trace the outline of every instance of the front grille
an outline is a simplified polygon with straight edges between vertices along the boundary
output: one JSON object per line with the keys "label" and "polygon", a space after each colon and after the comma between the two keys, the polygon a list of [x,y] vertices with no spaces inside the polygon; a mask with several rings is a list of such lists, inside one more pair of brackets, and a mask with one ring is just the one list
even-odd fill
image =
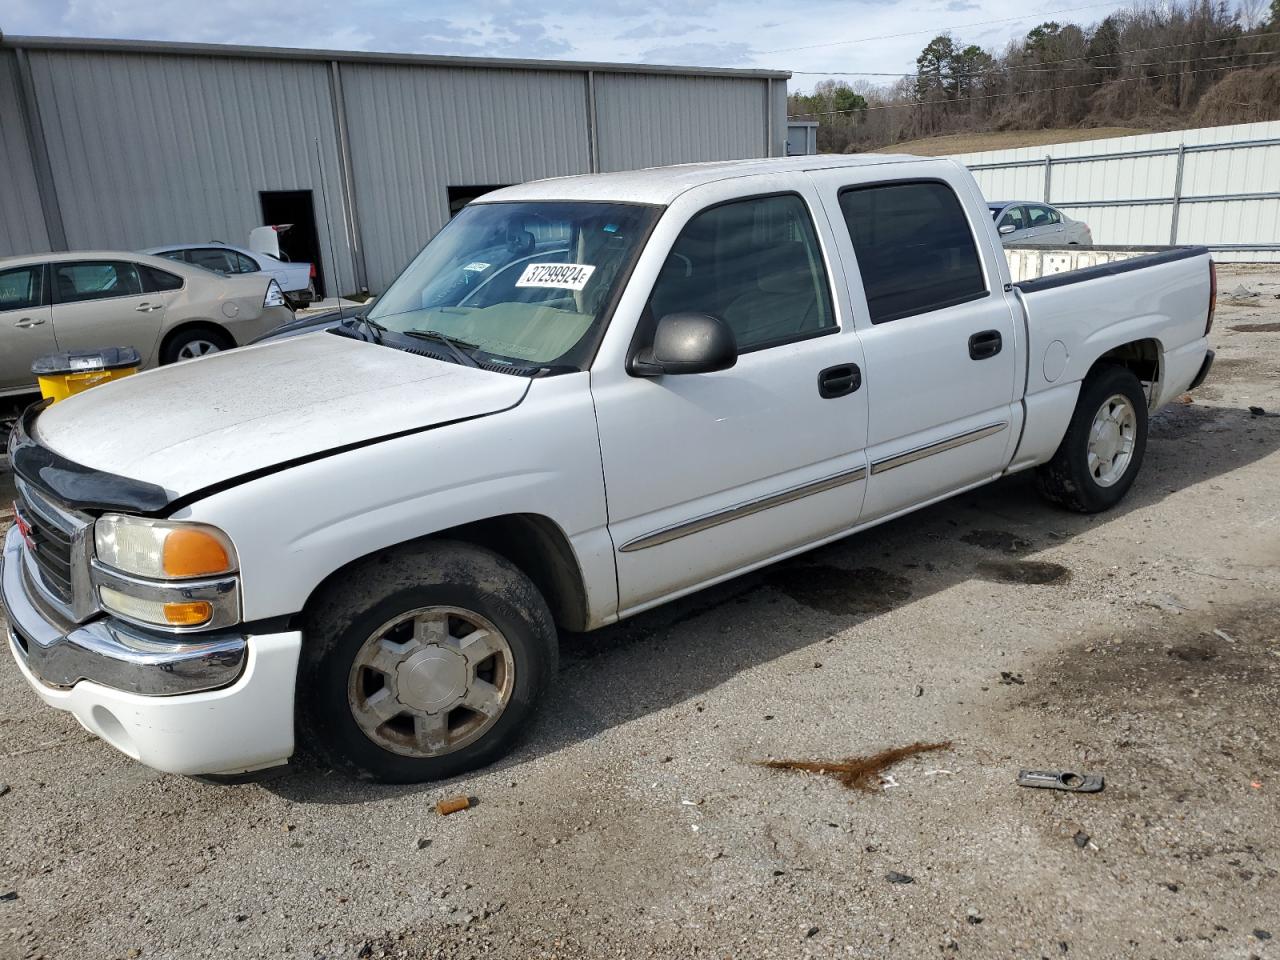
{"label": "front grille", "polygon": [[55,598],[70,606],[73,600],[73,528],[65,521],[56,520],[60,513],[23,482],[18,488],[18,509],[24,525],[29,551],[43,585]]}

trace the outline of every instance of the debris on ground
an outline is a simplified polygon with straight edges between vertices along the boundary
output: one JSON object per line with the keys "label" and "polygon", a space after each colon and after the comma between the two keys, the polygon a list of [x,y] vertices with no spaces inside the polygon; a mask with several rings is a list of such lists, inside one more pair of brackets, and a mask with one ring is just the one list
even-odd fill
{"label": "debris on ground", "polygon": [[980,912],[975,908],[969,908],[966,912],[966,916],[967,922],[973,925],[981,924],[984,920],[984,918]]}
{"label": "debris on ground", "polygon": [[1017,782],[1019,786],[1053,789],[1075,792],[1097,792],[1103,789],[1104,779],[1101,775],[1083,774],[1065,771],[1020,770],[1017,777]]}
{"label": "debris on ground", "polygon": [[11,789],[10,785],[6,783],[0,783],[0,797],[7,795]]}
{"label": "debris on ground", "polygon": [[4,902],[15,901],[19,899],[19,894],[15,891],[9,891],[0,895],[0,902]]}
{"label": "debris on ground", "polygon": [[449,798],[439,800],[437,804],[437,811],[440,815],[445,816],[468,809],[472,806],[472,798],[465,796]]}
{"label": "debris on ground", "polygon": [[887,769],[908,758],[928,752],[944,750],[951,748],[951,740],[937,743],[917,742],[906,746],[888,749],[866,757],[854,757],[834,761],[775,760],[758,761],[759,765],[772,769],[789,770],[816,773],[837,779],[847,787],[871,793],[879,786],[881,776]]}
{"label": "debris on ground", "polygon": [[1219,629],[1214,629],[1212,632],[1214,636],[1218,637],[1220,639],[1230,643],[1234,643],[1237,641],[1233,637],[1223,630]]}
{"label": "debris on ground", "polygon": [[1280,417],[1280,413],[1268,412],[1265,408],[1258,406],[1251,406],[1248,408],[1251,416],[1255,418],[1268,417]]}
{"label": "debris on ground", "polygon": [[430,838],[420,837],[416,843],[417,849],[422,850],[431,845],[432,841]]}
{"label": "debris on ground", "polygon": [[1001,671],[999,683],[1005,685],[1024,685],[1025,681],[1021,674],[1014,673],[1007,671]]}
{"label": "debris on ground", "polygon": [[1073,840],[1077,848],[1082,849],[1089,845],[1090,839],[1090,835],[1082,830],[1079,830],[1073,836]]}
{"label": "debris on ground", "polygon": [[910,884],[916,882],[913,876],[891,870],[886,873],[885,878],[889,883],[898,884]]}

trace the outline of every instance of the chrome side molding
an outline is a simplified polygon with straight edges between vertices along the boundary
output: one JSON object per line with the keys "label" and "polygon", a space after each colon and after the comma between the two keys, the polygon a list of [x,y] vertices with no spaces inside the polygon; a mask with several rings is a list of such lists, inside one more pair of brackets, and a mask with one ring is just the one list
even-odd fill
{"label": "chrome side molding", "polygon": [[996,434],[1008,428],[1008,421],[1001,421],[897,454],[871,462],[872,476],[925,458]]}
{"label": "chrome side molding", "polygon": [[670,526],[627,542],[619,548],[620,552],[632,552],[656,546],[819,493],[864,479],[867,474],[866,467],[859,466],[855,468],[773,494]]}

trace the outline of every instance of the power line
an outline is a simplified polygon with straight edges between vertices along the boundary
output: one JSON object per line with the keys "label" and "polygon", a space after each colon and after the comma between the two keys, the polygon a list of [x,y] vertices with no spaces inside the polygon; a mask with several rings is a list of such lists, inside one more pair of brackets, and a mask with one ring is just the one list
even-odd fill
{"label": "power line", "polygon": [[[1199,44],[1223,44],[1231,40],[1251,40],[1255,37],[1280,37],[1280,31],[1268,31],[1260,33],[1246,33],[1231,37],[1214,37],[1210,40],[1189,40],[1174,44],[1162,44],[1158,46],[1139,46],[1129,50],[1117,50],[1108,54],[1089,54],[1082,56],[1067,56],[1059,60],[1040,60],[1031,67],[1004,67],[963,74],[951,74],[956,77],[978,77],[985,73],[1003,73],[1009,70],[1028,70],[1033,73],[1051,64],[1072,63],[1079,60],[1095,60],[1104,56],[1125,56],[1131,54],[1145,54],[1154,50],[1170,50],[1180,46],[1195,46]],[[872,70],[790,70],[793,75],[805,77],[918,77],[919,70],[909,73],[877,73]],[[1259,56],[1250,52],[1241,52],[1235,56]],[[1053,73],[1053,70],[1043,70],[1044,73]],[[1214,58],[1197,58],[1203,60],[1211,60]]]}
{"label": "power line", "polygon": [[939,33],[979,26],[1020,21],[1032,16],[1050,17],[1058,14],[1075,12],[1079,10],[1093,9],[1106,6],[1116,7],[1114,0],[1103,2],[1013,17],[974,22],[947,27],[933,28],[894,34],[859,38],[763,51],[759,51],[759,55],[808,50],[836,46],[914,36],[929,33]]}
{"label": "power line", "polygon": [[[1058,70],[1046,69],[1048,65],[1069,63],[1101,57],[1121,57],[1129,54],[1169,48],[1240,38],[1221,38],[1220,40],[1190,41],[1186,43],[1166,45],[1161,47],[1141,48],[1060,60],[1040,61],[1035,66],[1014,66],[994,67],[988,70],[943,74],[949,78],[978,77],[1003,74],[1016,71],[1054,73]],[[1118,70],[1151,65],[1165,66],[1175,63],[1189,63],[1209,60],[1232,59],[1239,57],[1272,55],[1278,51],[1260,51],[1252,52],[1240,51],[1231,54],[1195,57],[1169,61],[1152,61],[1114,65],[1096,64],[1081,64],[1081,68]],[[874,76],[900,78],[921,76],[921,71],[901,73],[858,71],[790,71],[794,74],[826,76]],[[1251,36],[1268,36],[1273,34],[1257,34]]]}
{"label": "power line", "polygon": [[886,104],[847,110],[819,111],[787,116],[789,120],[810,117],[842,115],[889,109],[909,109],[927,105],[940,104],[954,104],[1014,96],[1025,96],[1053,92],[1062,90],[1101,86],[1110,84],[1178,77],[1209,72],[1242,69],[1236,66],[1223,66],[1164,74],[1123,78],[1113,78],[1102,81],[1057,86],[1045,88],[982,95],[952,99],[943,99]]}

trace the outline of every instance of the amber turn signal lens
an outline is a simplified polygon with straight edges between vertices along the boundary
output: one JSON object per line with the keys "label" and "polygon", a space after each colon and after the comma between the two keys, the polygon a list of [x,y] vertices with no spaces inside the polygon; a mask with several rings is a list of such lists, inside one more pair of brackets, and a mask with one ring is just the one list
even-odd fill
{"label": "amber turn signal lens", "polygon": [[228,571],[231,565],[226,548],[218,538],[206,531],[198,529],[176,529],[169,532],[165,539],[163,549],[163,568],[165,575],[173,577],[186,577],[221,574]]}
{"label": "amber turn signal lens", "polygon": [[169,624],[175,626],[195,626],[205,623],[212,618],[213,612],[212,604],[207,601],[192,601],[194,602],[165,603],[163,607],[163,615]]}

